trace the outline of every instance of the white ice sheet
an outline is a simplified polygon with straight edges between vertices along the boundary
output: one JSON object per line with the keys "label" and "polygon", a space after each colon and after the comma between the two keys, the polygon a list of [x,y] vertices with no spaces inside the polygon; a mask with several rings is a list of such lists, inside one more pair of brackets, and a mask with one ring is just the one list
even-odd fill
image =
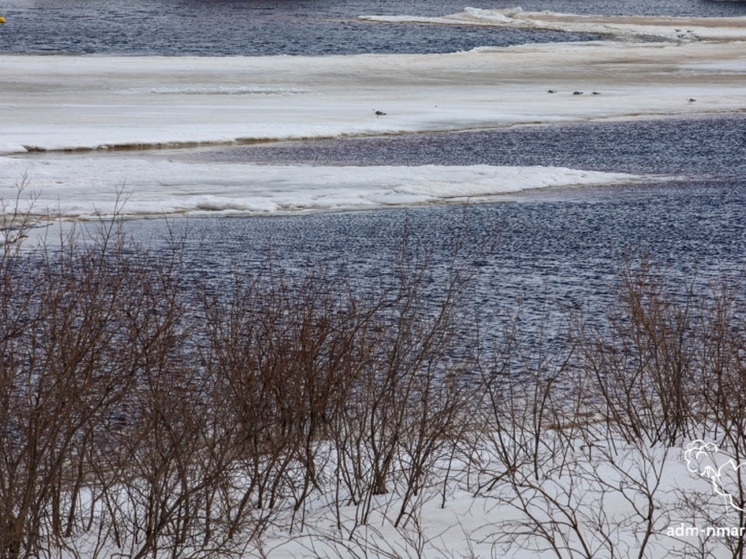
{"label": "white ice sheet", "polygon": [[478,201],[523,190],[556,186],[629,183],[642,178],[632,175],[572,170],[563,168],[470,166],[458,167],[434,166],[408,167],[320,167],[193,163],[123,157],[77,156],[48,159],[11,158],[0,157],[0,198],[14,199],[25,174],[28,182],[22,196],[22,208],[38,215],[84,218],[110,214],[116,205],[118,194],[124,203],[123,213],[127,215],[204,214],[244,214],[249,215],[343,210],[439,203],[468,200]]}
{"label": "white ice sheet", "polygon": [[[472,52],[435,55],[373,55],[310,57],[209,58],[0,56],[0,153],[39,150],[237,142],[257,140],[468,129],[539,122],[546,123],[650,115],[666,115],[697,112],[738,111],[746,109],[746,69],[744,63],[746,43],[629,43],[595,42],[478,49]],[[375,110],[387,113],[377,118]]]}
{"label": "white ice sheet", "polygon": [[[6,158],[0,164],[1,196],[8,198],[24,175],[40,198],[36,208],[54,208],[69,216],[111,211],[114,191],[132,192],[127,211],[137,214],[205,211],[280,212],[429,203],[457,198],[479,197],[554,184],[616,181],[620,178],[549,169],[441,168],[262,168],[220,163],[200,165],[137,159],[131,150],[153,147],[185,147],[295,138],[336,137],[470,129],[518,125],[746,110],[746,45],[742,20],[709,20],[709,41],[702,40],[699,20],[569,17],[562,14],[469,10],[443,21],[532,26],[548,21],[568,29],[579,24],[596,31],[622,25],[655,30],[665,42],[613,41],[525,45],[508,48],[482,47],[469,52],[426,55],[368,55],[313,57],[207,57],[0,56],[0,155],[22,154],[28,151],[78,150],[75,155],[40,154],[28,159]],[[84,150],[109,151],[110,157],[95,157]]]}

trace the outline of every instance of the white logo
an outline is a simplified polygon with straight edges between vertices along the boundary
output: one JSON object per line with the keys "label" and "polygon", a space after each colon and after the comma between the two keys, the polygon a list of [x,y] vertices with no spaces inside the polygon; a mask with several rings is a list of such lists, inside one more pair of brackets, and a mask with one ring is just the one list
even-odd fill
{"label": "white logo", "polygon": [[725,459],[726,455],[718,452],[718,446],[713,443],[698,439],[691,442],[683,455],[689,471],[711,481],[714,492],[723,497],[728,505],[739,511],[746,511],[743,507],[738,505],[735,496],[741,494],[738,488],[743,486],[739,478],[741,466],[746,473],[746,462],[736,463],[733,458]]}

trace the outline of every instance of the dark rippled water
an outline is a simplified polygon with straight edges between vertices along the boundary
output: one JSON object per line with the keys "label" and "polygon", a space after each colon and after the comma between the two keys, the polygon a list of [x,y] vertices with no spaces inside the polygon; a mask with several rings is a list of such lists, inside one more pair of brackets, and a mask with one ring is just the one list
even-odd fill
{"label": "dark rippled water", "polygon": [[425,53],[467,50],[479,46],[591,39],[589,35],[562,34],[553,32],[440,26],[365,23],[355,19],[360,15],[443,15],[461,12],[467,6],[486,8],[507,8],[519,5],[525,9],[561,11],[578,13],[703,16],[746,16],[746,2],[718,2],[710,0],[640,0],[617,2],[606,0],[498,1],[434,0],[392,1],[332,0],[95,0],[6,0],[0,6],[0,12],[8,21],[0,30],[0,52],[195,55],[263,55],[282,54],[305,55],[362,53]]}
{"label": "dark rippled water", "polygon": [[[236,219],[194,219],[187,223],[194,252],[191,260],[200,271],[220,277],[231,262],[256,267],[269,250],[282,265],[299,270],[306,262],[324,263],[334,270],[345,268],[363,281],[390,269],[406,228],[434,251],[436,262],[447,262],[457,244],[477,253],[472,255],[477,287],[473,301],[483,321],[503,320],[521,301],[524,317],[531,320],[580,308],[591,316],[604,314],[614,296],[614,283],[625,262],[649,261],[659,266],[669,284],[683,293],[694,283],[701,291],[724,276],[740,279],[746,266],[746,114],[644,121],[543,126],[502,130],[449,134],[282,144],[202,153],[201,157],[277,163],[327,162],[364,165],[479,164],[508,165],[554,165],[609,171],[679,175],[679,179],[620,187],[566,188],[522,194],[509,202],[469,206],[431,207],[295,217]],[[161,224],[138,224],[138,231],[161,232]]]}
{"label": "dark rippled water", "polygon": [[746,113],[632,121],[580,123],[576,124],[532,126],[470,132],[410,135],[299,142],[289,142],[208,150],[189,155],[190,159],[281,164],[391,165],[463,165],[556,166],[580,169],[641,174],[684,174],[691,178],[713,178],[741,180],[746,176]]}
{"label": "dark rippled water", "polygon": [[[460,207],[454,206],[286,217],[239,219],[198,219],[177,222],[177,230],[188,229],[187,258],[191,271],[211,279],[218,287],[226,277],[226,271],[234,268],[254,270],[266,263],[265,256],[271,254],[275,267],[295,271],[321,264],[333,278],[337,273],[363,285],[374,285],[393,271],[406,232],[432,252],[433,267],[445,269],[456,250],[468,257],[470,271],[474,273],[472,289],[464,303],[484,327],[484,340],[500,337],[502,327],[508,325],[517,311],[522,318],[522,336],[538,336],[542,324],[547,326],[551,338],[561,331],[571,313],[580,312],[591,322],[602,321],[617,300],[618,279],[627,261],[635,266],[642,261],[652,262],[668,287],[683,296],[692,286],[700,295],[726,277],[729,284],[736,283],[735,295],[744,299],[743,273],[746,268],[746,202],[743,185],[728,187],[721,184],[686,182],[666,185],[644,184],[614,190],[584,189],[582,195]],[[163,234],[162,224],[150,222],[137,224],[138,236]]]}
{"label": "dark rippled water", "polygon": [[[368,165],[556,165],[583,169],[683,175],[676,180],[615,188],[562,189],[527,193],[507,202],[461,208],[454,206],[293,217],[234,219],[195,219],[175,222],[177,229],[188,228],[190,241],[187,246],[190,269],[222,278],[230,264],[256,266],[270,249],[277,263],[296,269],[311,261],[349,270],[356,278],[374,278],[389,268],[407,227],[432,248],[436,262],[446,262],[456,244],[480,248],[473,260],[477,286],[474,301],[484,319],[522,302],[527,316],[541,316],[548,310],[583,307],[590,313],[602,313],[613,292],[610,286],[627,256],[634,261],[646,256],[664,268],[668,279],[683,286],[697,280],[702,286],[722,274],[739,274],[746,262],[746,117],[738,114],[713,117],[535,127],[490,131],[300,143],[189,153],[190,158],[277,163]],[[173,0],[6,0],[0,9],[9,22],[0,29],[0,52],[192,55],[345,54],[363,52],[451,52],[479,46],[593,38],[588,36],[464,27],[371,24],[355,20],[362,14],[442,15],[462,11],[466,5],[487,8],[513,7],[517,2],[503,0],[462,3],[458,0],[371,1]],[[520,1],[524,9],[583,13],[693,16],[746,16],[746,2],[716,2],[708,0],[637,0],[626,2],[603,0]],[[133,227],[140,238],[162,238],[165,228],[159,221],[145,221]]]}

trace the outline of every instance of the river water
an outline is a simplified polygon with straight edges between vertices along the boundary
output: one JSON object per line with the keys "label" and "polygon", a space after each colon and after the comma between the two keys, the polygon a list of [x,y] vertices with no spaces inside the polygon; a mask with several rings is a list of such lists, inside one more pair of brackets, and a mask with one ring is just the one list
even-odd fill
{"label": "river water", "polygon": [[[361,278],[373,276],[390,266],[406,229],[432,249],[436,261],[446,262],[456,245],[469,247],[476,285],[474,301],[485,316],[521,305],[528,317],[564,309],[584,308],[589,313],[602,313],[613,296],[613,283],[625,261],[652,260],[682,291],[693,282],[703,286],[723,275],[741,275],[746,257],[746,118],[742,113],[707,117],[682,117],[621,122],[589,123],[453,133],[286,143],[182,152],[173,155],[194,160],[287,164],[357,165],[542,165],[645,174],[678,175],[672,180],[612,188],[553,189],[526,193],[495,203],[470,206],[446,206],[268,218],[215,218],[175,220],[177,230],[188,230],[190,268],[220,277],[230,265],[257,266],[269,251],[285,266],[300,268],[313,261]],[[373,24],[357,20],[357,15],[442,15],[463,11],[464,5],[451,0],[432,2],[218,0],[209,3],[187,0],[168,2],[150,0],[85,2],[81,0],[6,0],[2,8],[8,23],[0,29],[0,52],[67,54],[262,56],[281,54],[428,53],[466,50],[479,46],[591,39],[595,36],[540,31],[406,24]],[[695,16],[705,17],[746,15],[746,3],[697,0],[643,0],[632,2],[523,1],[525,9],[586,13]],[[164,233],[163,223],[153,219],[132,226],[141,238],[157,238]],[[501,8],[514,5],[506,2],[475,3],[475,7]]]}
{"label": "river water", "polygon": [[[241,55],[262,56],[280,54],[301,55],[371,53],[423,53],[460,51],[488,45],[501,46],[531,42],[582,40],[593,36],[540,31],[494,29],[468,26],[435,26],[404,24],[377,25],[357,20],[360,15],[402,15],[435,16],[461,12],[466,6],[494,9],[515,7],[517,3],[505,0],[464,3],[460,0],[392,0],[384,2],[377,0],[218,0],[207,2],[200,0],[96,0],[4,0],[0,9],[8,24],[0,29],[0,52],[65,53],[69,54],[200,55],[220,56]],[[710,17],[746,15],[746,3],[703,0],[635,0],[630,2],[558,0],[551,1],[532,0],[518,3],[524,9],[589,14],[662,15]]]}

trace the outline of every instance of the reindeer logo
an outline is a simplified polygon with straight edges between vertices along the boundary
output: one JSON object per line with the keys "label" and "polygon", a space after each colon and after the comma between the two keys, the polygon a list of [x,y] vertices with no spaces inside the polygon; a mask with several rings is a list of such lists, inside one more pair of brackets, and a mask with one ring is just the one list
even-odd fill
{"label": "reindeer logo", "polygon": [[734,459],[720,452],[716,444],[698,439],[688,444],[684,457],[689,471],[709,480],[715,493],[723,497],[727,505],[739,511],[746,511],[733,496],[742,494],[738,489],[742,484],[742,480],[740,480],[741,468],[746,472],[746,462],[736,463]]}

